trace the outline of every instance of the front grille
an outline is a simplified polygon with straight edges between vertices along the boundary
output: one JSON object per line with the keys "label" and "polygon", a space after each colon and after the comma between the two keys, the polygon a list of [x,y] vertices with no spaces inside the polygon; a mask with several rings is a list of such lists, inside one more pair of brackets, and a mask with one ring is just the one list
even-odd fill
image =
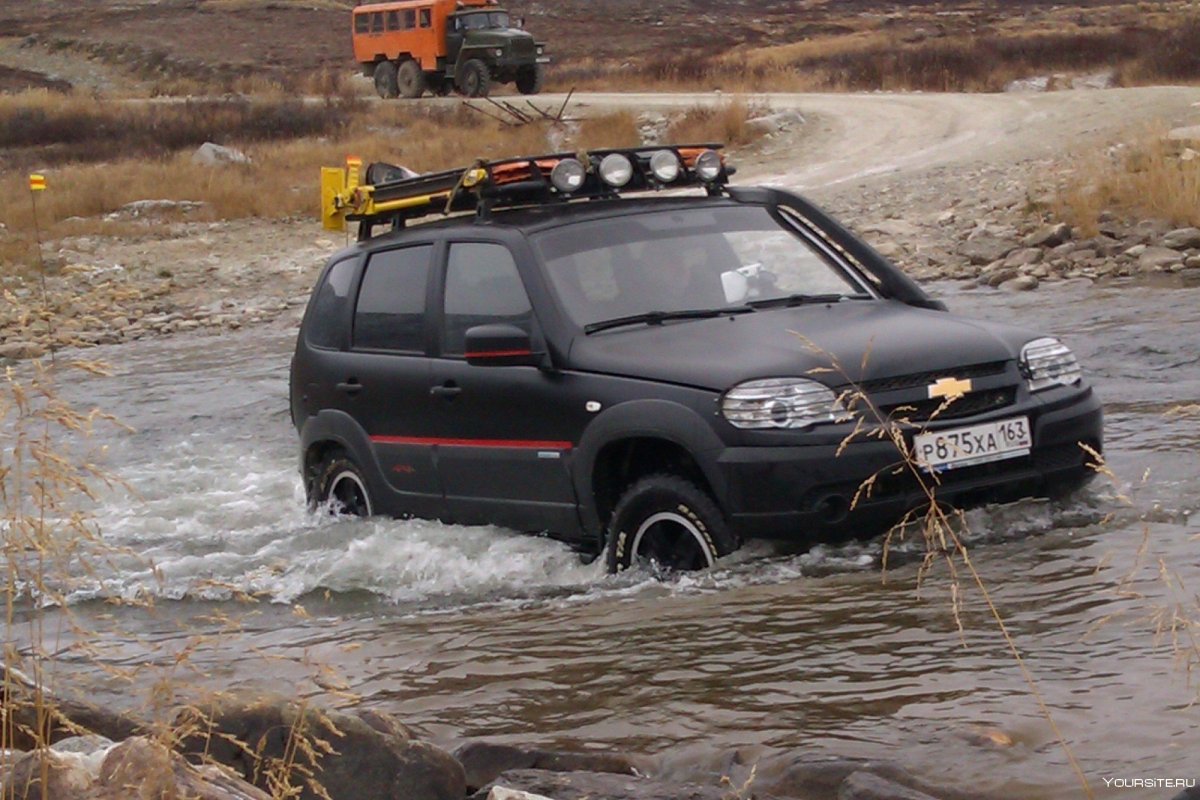
{"label": "front grille", "polygon": [[535,54],[535,42],[531,39],[517,39],[511,41],[511,51],[513,55],[518,57],[531,56]]}
{"label": "front grille", "polygon": [[958,419],[1001,409],[1013,404],[1016,398],[1016,387],[1008,387],[969,393],[947,403],[943,398],[920,400],[882,405],[878,408],[886,420],[915,422],[926,422],[933,419],[940,420]]}
{"label": "front grille", "polygon": [[960,380],[982,378],[1002,374],[1007,366],[1007,361],[996,361],[936,371],[929,371],[869,380],[855,386],[844,387],[852,391],[859,390],[869,395],[920,387],[926,387],[943,378],[952,377]]}

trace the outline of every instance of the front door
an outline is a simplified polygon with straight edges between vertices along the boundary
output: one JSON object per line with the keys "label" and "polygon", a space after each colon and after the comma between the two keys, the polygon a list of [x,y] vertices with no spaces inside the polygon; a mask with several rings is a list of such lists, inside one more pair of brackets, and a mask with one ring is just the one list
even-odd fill
{"label": "front door", "polygon": [[506,245],[487,242],[456,242],[449,245],[446,260],[438,358],[432,359],[432,390],[439,399],[437,465],[451,520],[468,523],[495,523],[523,530],[573,535],[578,526],[570,468],[574,432],[560,406],[564,402],[559,375],[530,366],[469,366],[464,357],[465,332],[476,324],[505,323],[519,326],[538,339],[534,315],[514,260]]}

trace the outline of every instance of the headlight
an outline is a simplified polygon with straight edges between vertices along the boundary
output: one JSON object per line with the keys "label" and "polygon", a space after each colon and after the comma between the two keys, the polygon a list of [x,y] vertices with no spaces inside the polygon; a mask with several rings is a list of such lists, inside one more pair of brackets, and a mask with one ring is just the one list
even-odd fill
{"label": "headlight", "polygon": [[702,180],[706,182],[710,182],[716,179],[720,175],[721,167],[720,155],[714,150],[704,150],[697,158],[695,162],[694,169],[697,176]]}
{"label": "headlight", "polygon": [[540,45],[536,47],[536,54],[540,56],[544,54],[544,46]]}
{"label": "headlight", "polygon": [[492,52],[494,57],[499,58],[503,56],[504,51],[500,48],[495,48]]}
{"label": "headlight", "polygon": [[568,158],[560,161],[553,167],[550,178],[552,185],[561,193],[568,194],[577,190],[583,185],[586,173],[582,163],[574,158]]}
{"label": "headlight", "polygon": [[601,160],[598,171],[605,183],[616,188],[624,187],[631,180],[633,172],[632,164],[626,155],[616,153],[610,153]]}
{"label": "headlight", "polygon": [[1066,386],[1079,383],[1082,377],[1081,370],[1076,358],[1070,349],[1054,338],[1040,338],[1029,342],[1022,349],[1020,359],[1021,370],[1027,379],[1030,391],[1038,391],[1058,385]]}
{"label": "headlight", "polygon": [[722,415],[734,426],[747,429],[786,428],[797,429],[820,423],[840,421],[849,417],[832,389],[812,380],[800,378],[774,378],[744,382],[727,391],[721,402]]}
{"label": "headlight", "polygon": [[680,170],[679,160],[675,154],[668,150],[659,150],[652,155],[649,163],[651,172],[657,180],[663,183],[671,183],[678,177]]}

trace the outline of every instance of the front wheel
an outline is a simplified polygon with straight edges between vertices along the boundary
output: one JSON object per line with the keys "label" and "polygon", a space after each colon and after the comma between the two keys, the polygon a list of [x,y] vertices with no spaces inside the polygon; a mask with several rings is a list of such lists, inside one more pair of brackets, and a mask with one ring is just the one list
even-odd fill
{"label": "front wheel", "polygon": [[373,509],[367,482],[360,468],[345,452],[338,450],[328,455],[317,467],[308,490],[309,507],[314,510],[320,506],[327,506],[331,513],[363,517],[372,516]]}
{"label": "front wheel", "polygon": [[538,94],[542,89],[544,78],[543,70],[541,64],[535,64],[530,66],[522,67],[518,70],[516,77],[516,87],[521,94],[530,95]]}
{"label": "front wheel", "polygon": [[481,59],[470,59],[463,65],[460,78],[460,91],[468,97],[487,97],[490,86],[490,73],[487,66]]}
{"label": "front wheel", "polygon": [[718,558],[736,550],[739,544],[713,500],[691,482],[675,475],[655,474],[640,479],[627,489],[618,501],[610,522],[606,550],[608,572],[618,572],[634,566],[645,565],[655,570],[674,571],[695,571],[712,567]]}

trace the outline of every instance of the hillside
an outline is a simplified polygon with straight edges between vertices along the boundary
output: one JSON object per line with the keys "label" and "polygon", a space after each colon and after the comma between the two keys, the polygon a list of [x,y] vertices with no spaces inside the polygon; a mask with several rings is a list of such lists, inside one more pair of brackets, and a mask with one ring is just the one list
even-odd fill
{"label": "hillside", "polygon": [[[996,89],[998,82],[1039,70],[1079,72],[1107,68],[1118,72],[1118,83],[1154,82],[1154,78],[1193,80],[1200,77],[1200,58],[1189,25],[1191,4],[1171,1],[1140,4],[1095,0],[1065,4],[1027,0],[1001,2],[874,2],[870,0],[677,0],[648,4],[635,0],[511,0],[505,5],[548,45],[556,61],[550,77],[561,87],[579,84],[597,88],[625,82],[642,86],[664,81],[735,85],[744,79],[757,88],[865,88]],[[89,3],[43,0],[37,3],[5,4],[0,17],[0,90],[69,84],[85,90],[183,94],[205,89],[253,91],[266,85],[311,92],[354,73],[348,42],[348,3],[327,0],[105,0]]]}

